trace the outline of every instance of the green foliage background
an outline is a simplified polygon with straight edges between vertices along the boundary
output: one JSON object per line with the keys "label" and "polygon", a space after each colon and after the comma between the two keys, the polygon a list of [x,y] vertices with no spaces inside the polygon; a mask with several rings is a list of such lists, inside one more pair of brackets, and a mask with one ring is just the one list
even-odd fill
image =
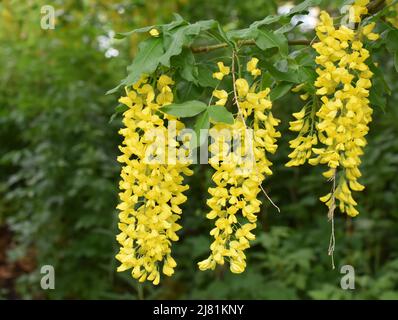
{"label": "green foliage background", "polygon": [[[5,0],[0,3],[0,60],[2,64],[0,71],[0,225],[6,225],[13,233],[13,242],[7,253],[9,263],[20,260],[29,253],[35,257],[35,270],[19,276],[13,284],[19,298],[143,299],[203,299],[398,299],[398,107],[398,79],[390,55],[382,49],[375,56],[392,91],[384,111],[376,107],[362,167],[363,181],[367,187],[358,197],[360,215],[353,220],[339,214],[336,218],[336,270],[332,269],[327,251],[330,230],[325,207],[317,199],[328,187],[316,167],[286,168],[289,134],[286,127],[291,113],[300,110],[302,103],[293,95],[288,95],[274,104],[275,115],[282,120],[281,130],[283,134],[277,154],[272,158],[274,175],[265,182],[266,189],[282,210],[279,215],[265,198],[255,243],[248,253],[248,266],[245,273],[233,276],[228,270],[218,269],[214,272],[200,272],[195,264],[208,253],[210,224],[205,217],[207,190],[212,172],[206,165],[196,165],[194,177],[190,177],[189,201],[185,204],[180,241],[174,244],[173,252],[178,265],[175,276],[163,280],[157,288],[149,284],[140,285],[127,273],[117,274],[114,256],[118,248],[115,240],[117,219],[116,205],[119,168],[116,158],[118,153],[120,118],[108,123],[117,103],[116,95],[105,95],[106,91],[115,86],[125,75],[125,66],[130,64],[137,46],[138,36],[112,42],[112,31],[121,32],[148,25],[171,21],[173,12],[177,12],[190,21],[215,18],[227,28],[243,27],[276,11],[281,2],[256,0],[239,1],[203,0],[162,1],[158,0],[106,0],[52,1],[58,14],[55,30],[41,30],[40,25],[40,7],[49,1],[25,1]],[[56,272],[56,290],[40,290],[40,267],[46,264],[54,265]],[[356,271],[356,289],[345,291],[340,288],[340,266],[352,264]],[[343,1],[323,1],[321,8],[337,10]],[[119,52],[118,57],[107,57],[109,41]],[[10,298],[12,287],[0,288],[0,298]]]}

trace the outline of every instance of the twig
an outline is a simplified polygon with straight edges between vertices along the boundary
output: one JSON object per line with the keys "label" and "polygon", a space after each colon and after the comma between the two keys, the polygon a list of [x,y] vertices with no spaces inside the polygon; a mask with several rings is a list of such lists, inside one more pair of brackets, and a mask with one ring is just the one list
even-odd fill
{"label": "twig", "polygon": [[335,169],[333,177],[331,179],[333,182],[331,193],[331,202],[328,213],[328,219],[331,223],[331,234],[329,243],[328,254],[331,258],[332,264],[332,268],[335,269],[334,259],[335,241],[334,219],[334,212],[336,207],[335,202],[336,179],[336,169]]}
{"label": "twig", "polygon": [[[191,49],[193,53],[205,53],[210,51],[224,48],[228,47],[228,43],[221,43],[219,44],[211,45],[196,47],[192,47]],[[305,45],[310,45],[310,41],[306,39],[300,39],[296,40],[289,40],[288,43],[290,45],[302,45],[307,46]],[[248,40],[244,40],[238,41],[238,46],[252,45],[256,44],[254,39],[250,39]]]}
{"label": "twig", "polygon": [[378,12],[380,10],[381,6],[383,6],[385,2],[385,0],[377,0],[375,1],[371,1],[373,2],[369,3],[367,7],[368,11],[370,14]]}

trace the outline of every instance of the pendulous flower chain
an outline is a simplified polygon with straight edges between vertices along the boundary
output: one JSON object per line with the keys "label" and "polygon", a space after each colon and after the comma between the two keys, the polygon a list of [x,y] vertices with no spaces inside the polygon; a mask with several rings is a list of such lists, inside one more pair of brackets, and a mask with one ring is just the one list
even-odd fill
{"label": "pendulous flower chain", "polygon": [[[208,188],[211,198],[206,201],[211,210],[207,215],[207,219],[215,219],[215,226],[210,233],[214,238],[214,242],[210,245],[211,253],[208,258],[198,263],[200,270],[214,269],[217,264],[222,265],[228,260],[231,273],[242,273],[246,267],[246,258],[244,250],[250,247],[249,241],[255,239],[255,235],[251,231],[256,228],[257,215],[260,211],[261,202],[257,197],[261,190],[261,185],[266,176],[273,174],[269,167],[273,164],[266,157],[266,152],[273,153],[277,150],[276,140],[281,134],[274,129],[280,121],[273,117],[271,110],[272,104],[268,97],[270,89],[256,90],[256,82],[250,87],[246,79],[240,78],[235,81],[238,115],[233,124],[216,124],[209,133],[212,138],[212,144],[208,147],[211,154],[210,165],[216,170],[212,177],[215,187]],[[247,64],[247,71],[255,78],[262,73],[257,67],[258,59],[253,57]],[[214,90],[213,95],[219,99],[216,104],[223,108],[229,95],[223,90]],[[230,69],[219,62],[220,71],[212,75],[219,80],[229,74]],[[246,123],[251,115],[253,119],[253,137],[250,136]]]}
{"label": "pendulous flower chain", "polygon": [[[118,157],[118,161],[124,164],[121,174],[120,191],[119,195],[121,202],[118,206],[121,232],[116,238],[122,248],[116,257],[121,263],[117,271],[132,269],[132,276],[140,281],[152,281],[156,286],[159,282],[161,272],[169,277],[173,274],[176,263],[171,254],[171,242],[179,239],[176,233],[181,227],[177,222],[180,218],[181,210],[180,205],[185,202],[188,198],[182,193],[188,189],[188,185],[183,185],[183,174],[191,176],[192,172],[188,167],[189,163],[177,160],[174,164],[164,160],[169,156],[167,152],[177,154],[182,144],[176,138],[180,130],[184,128],[183,122],[178,121],[175,117],[158,112],[159,108],[173,102],[173,94],[170,86],[174,83],[170,77],[162,75],[157,82],[156,87],[147,83],[150,79],[144,77],[134,85],[131,91],[127,91],[127,95],[118,100],[129,108],[124,114],[123,122],[126,127],[119,131],[124,138],[121,148],[122,155]],[[170,120],[174,120],[176,124],[176,130],[171,137],[166,122]],[[164,141],[160,141],[163,137],[167,137]]]}
{"label": "pendulous flower chain", "polygon": [[[361,174],[359,168],[361,162],[360,158],[363,153],[363,148],[366,144],[365,136],[369,130],[368,125],[372,118],[372,109],[369,103],[369,90],[372,86],[371,79],[373,74],[366,63],[370,55],[368,50],[364,48],[363,41],[364,36],[370,40],[377,40],[379,35],[372,32],[375,24],[371,23],[357,29],[351,29],[343,25],[338,28],[334,26],[333,20],[326,11],[322,11],[320,15],[320,22],[316,28],[317,37],[320,41],[312,45],[318,54],[315,61],[319,65],[316,70],[318,77],[314,84],[317,89],[314,99],[315,103],[310,109],[307,104],[301,111],[293,114],[296,120],[290,123],[290,130],[299,132],[298,137],[289,143],[293,151],[289,156],[291,160],[285,165],[290,166],[296,166],[304,164],[307,160],[311,165],[325,164],[329,169],[322,175],[328,179],[335,180],[336,185],[331,192],[319,199],[330,208],[335,205],[337,199],[340,211],[354,217],[360,212],[355,208],[357,204],[352,195],[352,191],[361,191],[365,188],[357,181]],[[368,0],[356,0],[350,11],[350,23],[355,24],[360,23],[363,15],[367,13]],[[319,99],[320,109],[315,109]],[[316,147],[319,142],[321,147]]]}
{"label": "pendulous flower chain", "polygon": [[[182,211],[180,207],[188,198],[183,194],[189,187],[184,182],[184,177],[192,174],[189,157],[190,142],[180,136],[185,127],[181,120],[160,110],[174,101],[172,78],[165,74],[158,76],[144,76],[131,87],[126,88],[126,95],[118,100],[129,108],[123,114],[124,129],[119,130],[124,139],[120,147],[121,154],[117,160],[123,164],[120,183],[119,224],[120,234],[116,237],[121,249],[116,257],[121,263],[117,271],[131,270],[132,276],[142,282],[146,280],[158,285],[162,274],[169,276],[173,274],[176,263],[171,254],[171,243],[179,239],[177,232],[181,227],[177,222],[181,216]],[[291,150],[286,167],[299,166],[307,162],[312,165],[324,165],[328,168],[322,175],[333,183],[331,191],[319,199],[329,207],[329,214],[337,205],[341,212],[353,217],[358,214],[352,192],[365,189],[357,180],[362,176],[359,168],[372,116],[369,94],[373,74],[367,64],[371,54],[365,47],[364,40],[376,41],[380,36],[373,32],[375,22],[367,23],[363,18],[368,12],[369,0],[355,0],[349,11],[349,25],[337,26],[327,12],[322,11],[315,31],[319,41],[311,44],[316,53],[317,77],[309,91],[307,82],[296,86],[292,92],[301,92],[300,98],[307,102],[300,111],[293,113],[294,121],[290,121],[290,129],[298,135],[289,142]],[[235,79],[234,60],[236,55],[233,51],[231,67],[218,62],[213,78],[218,80],[218,84],[214,89],[207,109],[231,115],[231,121],[213,121],[209,133],[210,166],[215,170],[212,176],[213,186],[208,189],[209,197],[206,202],[210,209],[206,217],[215,222],[210,234],[214,239],[210,247],[210,256],[197,264],[200,270],[215,269],[217,265],[228,265],[232,273],[242,273],[246,267],[246,252],[255,236],[254,232],[261,204],[258,195],[262,190],[268,198],[262,186],[263,181],[272,174],[270,161],[268,155],[277,152],[276,140],[282,135],[276,129],[280,121],[273,116],[270,89],[263,86],[257,58],[252,58],[247,62],[245,71],[239,67],[239,77]],[[159,31],[153,28],[149,32],[152,37],[160,37]],[[226,108],[233,108],[233,117]]]}

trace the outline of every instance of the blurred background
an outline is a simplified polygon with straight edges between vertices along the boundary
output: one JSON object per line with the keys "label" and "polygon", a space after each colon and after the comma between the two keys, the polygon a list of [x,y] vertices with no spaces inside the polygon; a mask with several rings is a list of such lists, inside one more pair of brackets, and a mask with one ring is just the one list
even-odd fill
{"label": "blurred background", "polygon": [[[1,0],[0,6],[0,299],[319,299],[398,299],[398,78],[388,53],[381,49],[375,56],[393,93],[388,99],[385,111],[376,106],[362,167],[365,190],[357,195],[361,215],[350,220],[338,212],[336,216],[336,269],[332,269],[327,251],[331,227],[327,220],[325,207],[318,199],[329,187],[317,168],[305,166],[301,168],[286,168],[289,140],[292,136],[286,129],[291,113],[300,110],[302,103],[293,95],[288,95],[274,105],[276,116],[283,120],[281,130],[283,134],[277,154],[272,157],[274,175],[265,182],[266,189],[281,209],[279,215],[265,198],[256,233],[257,238],[248,254],[248,266],[245,273],[233,276],[228,270],[218,269],[214,272],[200,272],[195,264],[208,254],[210,224],[205,217],[207,210],[205,201],[212,171],[205,165],[195,165],[196,174],[190,178],[189,200],[184,206],[180,241],[174,244],[173,250],[178,266],[173,278],[164,278],[158,287],[138,284],[127,272],[117,274],[114,256],[118,249],[115,239],[117,232],[117,189],[120,166],[116,161],[120,139],[117,132],[121,124],[120,117],[110,122],[118,97],[104,94],[125,77],[125,67],[131,62],[140,39],[137,35],[121,40],[113,40],[114,33],[173,20],[172,13],[177,12],[189,21],[214,18],[218,20],[228,29],[246,26],[253,21],[286,9],[285,1],[241,0],[81,0],[33,1]],[[341,290],[340,285],[340,267],[347,264],[352,265],[356,273],[356,290]],[[41,5],[52,4],[56,10],[55,30],[40,29]],[[40,286],[40,268],[44,265],[53,265],[55,269],[55,290],[42,290]],[[319,10],[315,7],[306,21],[306,27],[295,32],[311,32]],[[323,1],[321,8],[336,12],[344,1]]]}

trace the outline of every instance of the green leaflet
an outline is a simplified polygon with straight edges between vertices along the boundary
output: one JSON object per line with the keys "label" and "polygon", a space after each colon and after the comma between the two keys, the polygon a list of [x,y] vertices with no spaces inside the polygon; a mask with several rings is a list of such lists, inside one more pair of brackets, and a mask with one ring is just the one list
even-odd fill
{"label": "green leaflet", "polygon": [[192,140],[191,143],[191,148],[195,148],[203,144],[206,140],[208,136],[208,130],[210,126],[209,118],[209,114],[207,110],[203,112],[198,116],[194,125],[194,131],[196,135],[196,140]]}
{"label": "green leaflet", "polygon": [[108,91],[107,94],[115,93],[121,86],[128,86],[133,84],[139,80],[142,74],[150,74],[154,72],[159,65],[160,59],[164,52],[162,41],[162,37],[156,38],[151,37],[140,44],[139,47],[138,52],[132,64],[127,68],[128,76],[116,87]]}
{"label": "green leaflet", "polygon": [[[127,68],[128,76],[116,87],[108,91],[107,94],[115,93],[121,86],[128,86],[133,84],[138,81],[142,74],[150,74],[154,72],[160,64],[170,68],[170,59],[174,56],[178,56],[182,51],[184,47],[190,46],[193,40],[203,31],[218,27],[218,23],[214,20],[206,20],[197,22],[193,24],[187,24],[182,18],[167,25],[160,26],[161,30],[160,36],[155,38],[153,37],[149,38],[140,44],[138,52],[132,64]],[[130,33],[137,32],[144,32],[148,31],[153,27],[147,27],[140,29],[134,30]]]}
{"label": "green leaflet", "polygon": [[226,108],[222,106],[213,105],[208,107],[208,112],[211,120],[215,122],[219,122],[223,123],[232,124],[234,123],[234,118],[231,112],[229,112]]}
{"label": "green leaflet", "polygon": [[116,33],[115,35],[115,39],[122,39],[131,35],[135,33],[143,33],[148,32],[152,29],[154,28],[158,29],[162,32],[170,31],[171,30],[177,27],[188,23],[179,15],[175,13],[174,14],[175,20],[167,24],[159,25],[154,25],[148,26],[141,28],[135,29],[131,31],[122,33]]}
{"label": "green leaflet", "polygon": [[181,103],[177,104],[177,103],[170,104],[161,108],[161,111],[171,115],[184,118],[185,117],[192,117],[202,112],[207,108],[206,104],[200,101],[196,100],[190,100],[192,101],[188,101]]}
{"label": "green leaflet", "polygon": [[172,61],[173,66],[177,67],[182,78],[197,85],[198,81],[197,79],[198,77],[198,69],[194,55],[191,50],[187,48],[188,49],[183,49],[182,53],[174,58]]}
{"label": "green leaflet", "polygon": [[319,5],[321,2],[321,0],[306,0],[294,7],[289,11],[288,15],[294,15],[305,11],[310,7]]}
{"label": "green leaflet", "polygon": [[288,93],[293,86],[293,84],[288,82],[280,82],[272,89],[270,93],[270,97],[271,101],[274,101],[282,97]]}
{"label": "green leaflet", "polygon": [[170,31],[165,31],[163,35],[164,39],[164,46],[166,49],[164,54],[160,59],[160,63],[166,67],[170,67],[170,57],[178,55],[181,53],[184,46],[189,46],[193,40],[200,32],[216,27],[217,23],[213,20],[203,20],[205,21],[200,21],[193,24],[189,24],[185,26],[181,26],[177,28]]}
{"label": "green leaflet", "polygon": [[260,49],[264,50],[275,47],[278,48],[282,56],[287,56],[288,52],[288,45],[287,38],[282,34],[277,34],[268,30],[257,30],[255,40],[256,44]]}

